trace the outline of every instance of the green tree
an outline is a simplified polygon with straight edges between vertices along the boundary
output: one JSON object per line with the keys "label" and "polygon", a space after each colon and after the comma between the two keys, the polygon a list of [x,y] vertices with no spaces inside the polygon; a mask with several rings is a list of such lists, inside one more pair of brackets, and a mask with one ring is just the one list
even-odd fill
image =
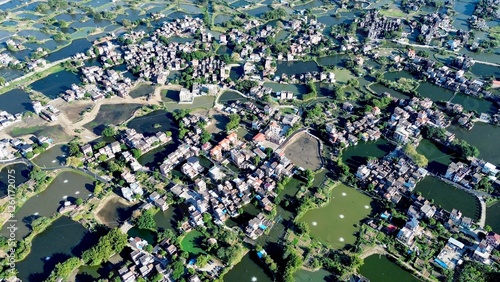
{"label": "green tree", "polygon": [[140,149],[134,148],[133,150],[132,148],[132,153],[134,157],[134,158],[138,159],[142,154],[142,153]]}
{"label": "green tree", "polygon": [[127,243],[127,235],[122,233],[120,229],[115,228],[100,238],[97,244],[91,248],[85,251],[82,255],[82,259],[85,264],[92,266],[96,266],[109,259],[109,257],[115,254],[120,253]]}
{"label": "green tree", "polygon": [[415,147],[414,147],[410,143],[406,144],[404,148],[404,152],[414,161],[417,166],[422,167],[427,167],[428,163],[428,159],[423,155],[418,153],[415,148]]}
{"label": "green tree", "polygon": [[80,148],[78,144],[79,143],[73,142],[71,142],[68,144],[69,148],[69,155],[72,156],[78,156],[79,153],[82,153],[80,152]]}
{"label": "green tree", "polygon": [[109,125],[102,131],[102,135],[106,137],[111,137],[117,134],[116,133],[116,132],[113,126]]}
{"label": "green tree", "polygon": [[257,166],[259,165],[261,161],[260,156],[255,156],[254,161],[254,165]]}
{"label": "green tree", "polygon": [[205,130],[204,129],[201,135],[201,143],[203,143],[203,144],[209,141],[211,138],[212,137],[210,133]]}
{"label": "green tree", "polygon": [[309,233],[309,229],[308,225],[304,222],[296,222],[295,225],[296,231],[298,234],[299,235],[303,235]]}
{"label": "green tree", "polygon": [[172,277],[173,277],[175,281],[179,281],[179,279],[183,276],[185,272],[185,268],[183,263],[180,261],[175,261],[171,266],[173,272],[172,273]]}
{"label": "green tree", "polygon": [[270,158],[274,151],[272,148],[268,147],[266,147],[265,150],[265,152],[268,158]]}
{"label": "green tree", "polygon": [[205,267],[210,259],[211,258],[207,255],[199,255],[196,259],[196,265],[200,268],[201,268]]}
{"label": "green tree", "polygon": [[29,178],[34,180],[37,184],[43,183],[46,179],[47,178],[47,174],[42,170],[38,167],[36,166],[29,174]]}
{"label": "green tree", "polygon": [[82,265],[82,263],[83,263],[81,259],[76,257],[72,257],[61,263],[58,263],[50,275],[45,281],[49,282],[53,282],[58,281],[58,279],[62,278],[62,280],[67,280],[73,271]]}
{"label": "green tree", "polygon": [[50,223],[50,219],[46,217],[42,216],[33,220],[30,225],[32,229],[34,232],[38,232],[46,227]]}
{"label": "green tree", "polygon": [[153,214],[151,210],[148,210],[144,212],[138,217],[134,220],[134,224],[137,225],[138,228],[143,229],[155,230],[156,226],[156,222],[155,222]]}
{"label": "green tree", "polygon": [[307,181],[307,186],[311,187],[314,181],[315,176],[314,172],[310,169],[306,169],[305,173]]}
{"label": "green tree", "polygon": [[475,157],[479,156],[479,152],[478,148],[469,144],[464,140],[456,140],[454,141],[455,149],[456,147],[458,153],[463,157],[461,158]]}
{"label": "green tree", "polygon": [[238,127],[240,123],[241,119],[241,118],[239,114],[232,114],[229,116],[230,120],[226,125],[226,131],[230,131]]}

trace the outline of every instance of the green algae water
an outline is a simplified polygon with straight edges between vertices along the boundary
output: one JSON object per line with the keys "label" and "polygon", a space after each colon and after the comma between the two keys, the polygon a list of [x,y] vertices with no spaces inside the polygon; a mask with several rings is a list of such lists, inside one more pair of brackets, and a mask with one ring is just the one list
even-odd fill
{"label": "green algae water", "polygon": [[371,211],[371,198],[344,184],[340,184],[333,188],[330,196],[330,200],[328,204],[320,208],[311,210],[305,213],[299,220],[308,224],[310,229],[310,235],[318,239],[323,243],[331,247],[339,249],[348,244],[354,244],[356,240],[355,234],[360,229],[357,227],[361,220],[367,217]]}

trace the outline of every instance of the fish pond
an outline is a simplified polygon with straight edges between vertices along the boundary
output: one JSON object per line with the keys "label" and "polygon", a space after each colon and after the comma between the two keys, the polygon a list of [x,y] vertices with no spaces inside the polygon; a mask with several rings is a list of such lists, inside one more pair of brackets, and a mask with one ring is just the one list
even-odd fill
{"label": "fish pond", "polygon": [[293,75],[304,74],[310,72],[318,72],[321,70],[320,69],[316,63],[317,62],[311,61],[278,61],[277,63],[277,67],[276,76],[281,76],[282,74]]}
{"label": "fish pond", "polygon": [[102,105],[96,117],[90,122],[84,125],[84,127],[94,132],[95,134],[100,135],[107,125],[112,124],[118,125],[124,122],[132,116],[141,106],[140,104],[117,104],[113,105]]}
{"label": "fish pond", "polygon": [[493,231],[498,234],[499,232],[500,234],[500,204],[498,201],[497,203],[487,208],[486,215],[486,224],[492,227]]}
{"label": "fish pond", "polygon": [[53,146],[46,151],[42,153],[32,161],[39,166],[44,167],[56,167],[64,165],[67,157],[69,153],[69,146],[62,144]]}
{"label": "fish pond", "polygon": [[154,87],[148,84],[141,84],[137,86],[132,90],[130,91],[129,95],[133,98],[137,98],[145,96],[150,94],[154,92]]}
{"label": "fish pond", "polygon": [[417,92],[423,97],[430,98],[433,102],[440,101],[447,101],[453,96],[453,92],[449,90],[443,88],[432,84],[428,82],[422,82],[417,89]]}
{"label": "fish pond", "polygon": [[308,282],[312,281],[317,282],[327,282],[334,281],[331,273],[323,269],[320,269],[316,271],[310,271],[302,269],[300,269],[294,273],[294,276],[295,282]]}
{"label": "fish pond", "polygon": [[457,154],[447,147],[435,143],[428,139],[422,139],[419,144],[417,148],[417,152],[424,155],[429,161],[428,170],[429,170],[438,174],[442,174],[446,173],[447,168],[450,163],[457,160],[453,157]]}
{"label": "fish pond", "polygon": [[422,196],[429,200],[433,200],[434,204],[440,206],[444,209],[450,212],[454,209],[460,210],[464,216],[470,217],[476,222],[480,216],[480,207],[479,200],[473,195],[465,191],[443,181],[438,178],[431,176],[427,176],[418,183],[414,191],[416,193],[420,192]]}
{"label": "fish pond", "polygon": [[356,240],[355,234],[359,229],[358,224],[370,214],[372,207],[371,202],[371,198],[350,187],[343,184],[339,184],[332,189],[329,202],[324,206],[316,209],[310,210],[303,215],[298,221],[308,223],[311,236],[316,238],[325,244],[333,248],[340,249],[349,244],[354,244]]}
{"label": "fish pond", "polygon": [[496,165],[500,165],[500,152],[496,143],[491,140],[500,140],[500,127],[494,125],[477,122],[471,130],[469,130],[453,125],[447,128],[449,131],[455,134],[456,138],[465,140],[471,145],[475,146],[479,149],[480,153],[479,158],[483,159]]}
{"label": "fish pond", "polygon": [[54,99],[58,97],[63,91],[70,89],[71,84],[80,84],[81,82],[77,74],[67,71],[59,71],[61,72],[54,73],[46,77],[32,83],[30,86],[33,90],[40,92],[46,96],[50,99]]}
{"label": "fish pond", "polygon": [[111,228],[117,227],[124,223],[126,220],[130,218],[135,207],[129,203],[122,198],[117,196],[109,200],[96,214],[101,220],[104,224]]}
{"label": "fish pond", "polygon": [[249,253],[243,257],[241,261],[237,264],[224,276],[223,280],[226,282],[232,282],[236,281],[247,282],[255,281],[262,282],[269,282],[273,281],[271,277],[265,272],[263,267],[260,263],[260,261]]}
{"label": "fish pond", "polygon": [[352,171],[356,171],[359,166],[367,163],[368,158],[371,157],[379,158],[383,157],[393,150],[394,146],[390,144],[387,140],[383,139],[379,139],[374,142],[367,142],[361,141],[355,146],[349,147],[343,152],[342,156],[343,162],[349,166]]}
{"label": "fish pond", "polygon": [[12,90],[0,95],[0,111],[6,111],[11,114],[15,114],[20,113],[27,111],[33,111],[32,103],[29,97],[29,94],[23,90],[19,89],[14,89]]}
{"label": "fish pond", "polygon": [[372,282],[416,282],[421,281],[410,273],[402,268],[385,256],[376,255],[372,255],[364,259],[364,263],[359,270],[361,274],[367,278]]}
{"label": "fish pond", "polygon": [[[64,171],[55,178],[44,191],[34,196],[25,202],[21,208],[16,212],[15,217],[19,221],[16,237],[20,239],[27,235],[31,230],[30,225],[33,220],[42,216],[49,217],[56,213],[60,205],[66,200],[73,202],[78,198],[86,199],[93,192],[93,179],[73,171]],[[7,231],[4,226],[1,233],[3,235],[7,234]]]}
{"label": "fish pond", "polygon": [[160,131],[172,131],[174,138],[177,133],[177,126],[174,122],[172,114],[163,110],[157,110],[159,111],[154,111],[146,115],[132,119],[127,126],[135,130],[140,133],[152,135]]}
{"label": "fish pond", "polygon": [[203,254],[206,252],[201,248],[203,241],[204,237],[202,233],[196,230],[194,230],[187,233],[186,234],[183,238],[180,244],[181,245],[181,249],[188,252],[193,255]]}
{"label": "fish pond", "polygon": [[168,143],[168,144],[161,146],[150,151],[145,154],[142,155],[138,160],[140,164],[145,166],[152,167],[158,166],[166,159],[169,154],[173,152],[178,148],[178,144],[176,143]]}
{"label": "fish pond", "polygon": [[[30,168],[26,164],[22,163],[10,164],[12,165],[5,166],[0,169],[0,198],[2,198],[8,194],[8,190],[9,182],[10,179],[11,186],[12,184],[16,187],[30,179],[29,176]],[[11,181],[14,180],[14,182]]]}
{"label": "fish pond", "polygon": [[63,216],[55,221],[44,231],[36,236],[31,243],[31,251],[25,259],[16,263],[16,268],[18,272],[18,276],[22,281],[33,282],[44,281],[50,274],[57,264],[65,261],[71,257],[78,256],[86,249],[90,248],[96,241],[93,235],[89,233],[80,223],[76,222],[65,216]]}

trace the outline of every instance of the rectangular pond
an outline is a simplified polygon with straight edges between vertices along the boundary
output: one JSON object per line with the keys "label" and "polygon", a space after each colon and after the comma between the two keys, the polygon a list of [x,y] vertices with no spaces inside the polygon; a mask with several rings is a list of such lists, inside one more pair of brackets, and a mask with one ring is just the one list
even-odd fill
{"label": "rectangular pond", "polygon": [[46,77],[32,83],[30,86],[33,90],[40,92],[46,96],[50,99],[54,99],[58,97],[64,91],[71,88],[71,84],[80,84],[81,82],[78,75],[74,73],[67,71],[59,71],[61,72],[54,73]]}
{"label": "rectangular pond", "polygon": [[367,278],[372,282],[416,282],[421,281],[410,273],[399,266],[394,262],[390,260],[385,256],[376,255],[372,255],[364,260],[364,263],[359,270],[361,274]]}
{"label": "rectangular pond", "polygon": [[246,254],[239,263],[234,266],[223,278],[224,282],[244,281],[248,281],[269,282],[273,281],[269,275],[265,272],[263,267],[260,263],[256,257]]}
{"label": "rectangular pond", "polygon": [[30,99],[29,94],[23,90],[19,89],[14,89],[0,95],[0,111],[6,111],[11,114],[15,114],[20,113],[27,111],[33,111],[32,103]]}

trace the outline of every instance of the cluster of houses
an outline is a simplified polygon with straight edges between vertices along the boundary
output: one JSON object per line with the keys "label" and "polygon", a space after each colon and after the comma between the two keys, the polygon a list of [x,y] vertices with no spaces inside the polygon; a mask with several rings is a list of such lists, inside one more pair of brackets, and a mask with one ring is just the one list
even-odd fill
{"label": "cluster of houses", "polygon": [[15,158],[15,154],[19,153],[24,156],[28,153],[33,151],[34,147],[39,146],[49,146],[53,144],[53,140],[45,136],[38,136],[34,142],[30,142],[19,138],[15,138],[11,139],[5,138],[0,140],[0,160],[5,159],[11,159]]}
{"label": "cluster of houses", "polygon": [[[181,226],[181,230],[188,230],[193,227],[204,225],[203,214],[210,213],[217,223],[221,224],[230,217],[235,217],[239,215],[243,206],[255,199],[262,208],[263,212],[271,212],[274,207],[273,201],[276,196],[276,189],[277,183],[283,176],[291,176],[294,165],[282,153],[271,156],[264,153],[264,148],[257,143],[252,144],[239,140],[235,132],[228,135],[220,141],[214,144],[210,141],[201,145],[199,122],[204,120],[204,117],[193,115],[187,115],[180,120],[189,131],[178,148],[167,156],[159,169],[164,176],[168,175],[176,167],[188,180],[189,185],[175,185],[169,189],[176,195],[184,199],[188,205],[189,221]],[[272,222],[265,218],[264,213],[251,221],[246,231],[251,238],[255,238],[261,235],[263,230],[271,226]],[[123,193],[130,201],[141,195],[140,191],[133,190],[141,187],[133,187],[135,183],[133,173],[127,172],[122,177],[128,181],[130,187],[121,189]],[[238,174],[224,166],[231,162],[238,168],[244,169],[248,172],[243,176]],[[157,195],[150,195],[150,201],[157,206],[165,208],[161,201],[157,203]],[[208,158],[208,166],[207,161],[202,165],[202,158]],[[131,146],[130,141],[124,141],[127,145]]]}
{"label": "cluster of houses", "polygon": [[51,105],[44,105],[39,101],[34,101],[33,104],[33,109],[35,113],[36,114],[50,122],[50,121],[54,121],[58,120],[58,115],[60,114],[60,110],[55,107]]}
{"label": "cluster of houses", "polygon": [[[441,267],[448,270],[454,270],[457,266],[462,264],[467,254],[470,260],[471,259],[483,264],[490,265],[492,261],[491,257],[492,251],[500,246],[500,235],[490,231],[485,237],[471,245],[467,246],[463,243],[453,238],[449,238],[446,244],[434,260],[435,263]],[[455,226],[459,226],[465,229],[469,229],[471,224],[472,224],[470,218],[462,217],[461,212],[454,209],[450,215],[449,222]],[[448,224],[444,226],[450,228]]]}
{"label": "cluster of houses", "polygon": [[174,168],[176,166],[188,158],[193,156],[197,156],[200,154],[200,150],[198,147],[183,143],[179,145],[177,149],[174,152],[170,153],[160,166],[159,169],[162,175],[167,176]]}
{"label": "cluster of houses", "polygon": [[11,114],[6,111],[0,111],[0,130],[9,126],[19,121],[21,121],[22,117],[22,114],[20,113],[15,114]]}
{"label": "cluster of houses", "polygon": [[220,90],[220,87],[216,84],[205,84],[193,83],[192,88],[192,90],[182,87],[179,93],[179,103],[182,104],[191,104],[194,102],[194,98],[200,96],[212,95],[216,95]]}
{"label": "cluster of houses", "polygon": [[422,17],[421,22],[422,20],[422,24],[420,27],[420,36],[424,37],[423,43],[428,44],[435,38],[445,37],[448,33],[447,32],[451,27],[451,20],[449,16],[445,14],[433,13],[426,15]]}
{"label": "cluster of houses", "polygon": [[159,254],[158,249],[161,246],[156,246],[154,252],[150,253],[144,250],[148,243],[148,242],[138,237],[130,237],[128,245],[132,247],[132,252],[130,253],[130,257],[133,263],[134,264],[127,264],[118,270],[118,273],[122,281],[133,282],[140,277],[149,277],[153,273],[159,273],[163,275],[167,274],[165,267],[167,263],[167,259]]}
{"label": "cluster of houses", "polygon": [[101,148],[95,148],[95,151],[94,148],[90,145],[92,144],[86,144],[81,146],[81,150],[87,162],[95,162],[101,160],[107,160],[115,157],[118,153],[122,152],[122,148],[120,142],[116,141],[113,142]]}
{"label": "cluster of houses", "polygon": [[195,58],[189,62],[181,57],[184,54],[188,54],[201,49],[202,47],[199,41],[180,43],[172,41],[167,43],[168,39],[174,36],[194,36],[199,32],[202,39],[201,42],[209,48],[213,39],[211,34],[206,31],[201,19],[188,17],[171,22],[166,22],[158,29],[154,33],[147,41],[137,44],[122,45],[123,57],[129,69],[139,74],[140,77],[157,82],[159,84],[164,84],[170,71],[180,70],[185,68],[189,65],[192,72],[190,75],[195,79],[199,79],[208,83],[212,83],[219,84],[229,77],[229,67],[222,61],[213,57],[199,59]]}
{"label": "cluster of houses", "polygon": [[[476,79],[471,80],[466,78],[464,69],[456,71],[446,66],[443,66],[439,68],[435,68],[435,61],[427,58],[411,55],[410,57],[411,61],[406,62],[405,68],[411,72],[417,73],[427,78],[428,81],[438,86],[454,91],[459,91],[469,95],[476,96],[482,95],[486,97],[490,97],[492,93],[485,89],[486,86],[484,82]],[[471,61],[470,57],[462,57],[464,67],[470,66]]]}
{"label": "cluster of houses", "polygon": [[112,69],[107,69],[105,70],[99,66],[91,66],[89,67],[82,68],[83,78],[83,82],[95,85],[99,85],[101,89],[94,87],[94,89],[88,91],[91,97],[94,101],[100,100],[105,98],[107,94],[113,94],[123,98],[128,97],[130,89],[133,87],[133,83],[131,79],[127,77],[124,77],[122,73]]}
{"label": "cluster of houses", "polygon": [[61,97],[67,102],[71,102],[71,101],[84,99],[87,92],[84,88],[75,84],[71,84],[71,89],[67,89],[64,93],[61,94]]}
{"label": "cluster of houses", "polygon": [[391,18],[379,15],[378,10],[370,10],[363,17],[358,20],[358,25],[360,29],[366,30],[367,34],[367,38],[372,39],[384,38],[389,33],[402,30],[402,20],[399,18]]}
{"label": "cluster of houses", "polygon": [[[199,163],[199,159],[191,156],[182,167],[183,173],[194,180],[194,189],[184,189],[177,193],[189,203],[190,222],[193,227],[203,225],[202,213],[210,212],[217,223],[222,223],[229,218],[239,216],[241,208],[255,198],[265,212],[271,212],[274,206],[273,200],[276,196],[275,190],[278,181],[284,176],[291,176],[293,165],[284,155],[269,158],[258,147],[250,150],[250,145],[238,139],[235,133],[231,133],[217,145],[210,150],[210,157],[213,162],[227,163],[232,162],[238,167],[244,168],[249,172],[244,176],[238,175],[228,169],[215,164],[208,170],[208,175],[199,174],[205,170]],[[246,232],[248,236],[254,239],[262,234],[262,231],[271,226],[272,222],[262,214],[249,222]],[[254,166],[254,159],[258,156],[262,159],[260,166]]]}
{"label": "cluster of houses", "polygon": [[[354,121],[347,121],[343,128],[338,126],[333,122],[329,122],[325,124],[325,129],[327,135],[328,133],[329,141],[333,144],[342,144],[343,147],[356,146],[360,138],[364,141],[377,141],[382,135],[377,125],[379,123],[381,111],[378,107],[374,107],[370,112],[366,112],[362,117]],[[352,104],[346,102],[342,107],[347,111],[352,111],[353,109]]]}
{"label": "cluster of houses", "polygon": [[146,153],[152,149],[167,143],[171,141],[172,137],[167,135],[165,132],[160,131],[150,136],[146,136],[143,134],[136,131],[135,129],[128,128],[121,133],[121,138],[127,146],[133,149],[138,149],[142,154]]}
{"label": "cluster of houses", "polygon": [[449,165],[445,174],[444,177],[467,188],[471,189],[477,186],[482,180],[486,178],[491,181],[496,182],[497,180],[496,176],[500,170],[494,165],[490,163],[476,158],[472,158],[469,165],[461,162],[454,162]]}
{"label": "cluster of houses", "polygon": [[313,72],[308,72],[299,74],[291,75],[284,73],[279,76],[275,77],[273,80],[282,83],[300,83],[315,82],[334,83],[336,82],[334,73],[325,71],[320,72],[316,71],[311,71]]}
{"label": "cluster of houses", "polygon": [[271,220],[267,219],[264,213],[259,213],[256,217],[250,220],[245,230],[245,234],[249,237],[254,240],[261,236],[268,229],[272,227],[273,223]]}
{"label": "cluster of houses", "polygon": [[[393,138],[396,142],[404,144],[419,137],[423,126],[439,127],[444,128],[448,126],[451,122],[441,110],[432,108],[433,103],[430,99],[426,98],[422,100],[417,98],[413,98],[410,100],[399,100],[399,106],[395,108],[388,123],[389,128],[393,128]],[[453,141],[454,135],[448,132],[447,133],[447,142]]]}
{"label": "cluster of houses", "polygon": [[421,8],[425,6],[427,2],[424,0],[414,0],[412,1],[402,1],[401,5],[403,10],[406,12],[414,11],[418,11]]}
{"label": "cluster of houses", "polygon": [[16,64],[20,62],[16,59],[16,58],[12,56],[7,53],[1,53],[0,56],[0,67],[6,67],[10,65],[8,64]]}
{"label": "cluster of houses", "polygon": [[408,158],[402,155],[397,158],[397,162],[393,159],[398,152],[393,152],[392,154],[381,160],[375,159],[370,159],[366,165],[359,166],[355,175],[356,177],[362,185],[370,187],[384,198],[395,203],[399,202],[405,194],[412,192],[418,182],[428,174],[427,170],[418,167]]}

